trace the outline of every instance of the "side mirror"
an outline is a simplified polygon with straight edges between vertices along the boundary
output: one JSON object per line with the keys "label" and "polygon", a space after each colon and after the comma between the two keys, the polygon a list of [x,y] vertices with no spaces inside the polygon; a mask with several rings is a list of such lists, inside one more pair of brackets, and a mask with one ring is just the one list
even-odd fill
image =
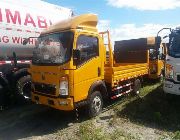
{"label": "side mirror", "polygon": [[81,54],[80,55],[80,50],[76,49],[74,50],[73,51],[73,64],[76,65],[79,63]]}
{"label": "side mirror", "polygon": [[23,41],[23,45],[27,45],[28,41],[29,43],[29,38],[25,38]]}
{"label": "side mirror", "polygon": [[164,39],[170,36],[167,35],[162,38]]}

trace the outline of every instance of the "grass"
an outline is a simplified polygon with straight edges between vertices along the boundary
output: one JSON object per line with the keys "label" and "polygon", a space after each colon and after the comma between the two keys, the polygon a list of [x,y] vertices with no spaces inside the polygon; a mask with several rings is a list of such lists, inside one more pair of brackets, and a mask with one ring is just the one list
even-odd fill
{"label": "grass", "polygon": [[92,121],[88,121],[80,125],[79,130],[77,134],[79,138],[79,139],[84,140],[132,140],[137,139],[139,138],[132,135],[129,133],[125,133],[125,132],[118,129],[115,130],[111,133],[107,133],[102,130],[104,129],[100,127],[96,127],[93,123]]}
{"label": "grass", "polygon": [[111,133],[109,138],[111,139],[109,140],[136,140],[134,139],[138,140],[139,138],[140,137],[136,137],[129,133],[125,133],[124,131],[121,131],[117,129],[112,133]]}
{"label": "grass", "polygon": [[117,116],[125,118],[127,118],[131,121],[136,123],[151,127],[154,127],[161,130],[165,130],[169,132],[175,132],[179,130],[180,128],[180,120],[179,122],[180,114],[180,108],[179,110],[180,102],[180,97],[178,96],[173,96],[173,94],[170,98],[163,93],[162,85],[160,83],[156,83],[158,84],[147,85],[143,88],[139,97],[135,97],[129,103],[128,101],[122,106],[124,107],[120,107],[116,110]]}
{"label": "grass", "polygon": [[105,140],[106,138],[103,133],[102,129],[100,128],[96,128],[92,121],[88,121],[80,125],[79,130],[77,134],[81,140]]}
{"label": "grass", "polygon": [[[122,140],[120,139],[125,140],[139,139],[138,137],[124,131],[122,131],[118,129],[116,129],[110,133],[105,133],[102,127],[97,127],[94,125],[92,120],[85,122],[80,125],[79,130],[77,134],[80,139],[83,140]],[[127,106],[132,102],[136,101],[137,99],[141,99],[160,86],[159,82],[158,84],[148,85],[143,88],[139,97],[135,96],[130,96],[122,98],[121,101],[117,101],[111,106],[116,113],[116,114],[112,116],[108,123],[110,127],[115,127],[118,123],[118,118],[121,117],[119,114],[120,111],[126,109]],[[161,119],[161,115],[160,112],[154,112],[154,118],[159,120]],[[136,109],[132,108],[131,108],[132,113],[137,114],[134,112],[138,111]],[[133,110],[135,111],[132,111]]]}
{"label": "grass", "polygon": [[123,98],[112,105],[111,106],[115,113],[109,120],[108,123],[109,127],[115,128],[110,132],[103,132],[105,131],[103,127],[96,127],[92,120],[85,122],[80,125],[79,130],[77,134],[80,139],[85,140],[121,140],[141,139],[135,134],[127,133],[126,129],[123,131],[116,126],[120,125],[117,120],[124,118],[131,122],[139,125],[144,126],[144,128],[148,127],[153,128],[159,132],[161,136],[159,139],[166,139],[170,138],[174,140],[180,140],[180,120],[179,122],[180,114],[180,96],[172,96],[170,98],[163,93],[162,84],[160,83],[151,83],[153,84],[148,83],[143,87],[139,96],[128,96]]}
{"label": "grass", "polygon": [[175,140],[180,140],[180,131],[177,131],[173,134],[172,139]]}
{"label": "grass", "polygon": [[[156,83],[152,82],[154,83],[149,84],[151,83],[146,83],[146,85],[142,88],[139,96],[142,97],[143,97],[157,89],[157,88],[161,86],[161,83]],[[159,92],[163,92],[161,90],[161,88]]]}
{"label": "grass", "polygon": [[116,125],[118,122],[118,118],[116,114],[114,115],[113,115],[111,119],[109,121],[109,125],[112,126]]}

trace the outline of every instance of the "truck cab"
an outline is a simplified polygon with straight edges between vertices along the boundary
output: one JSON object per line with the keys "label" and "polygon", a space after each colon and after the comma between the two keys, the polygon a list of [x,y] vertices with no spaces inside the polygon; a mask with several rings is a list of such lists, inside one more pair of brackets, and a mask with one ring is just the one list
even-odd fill
{"label": "truck cab", "polygon": [[163,89],[165,93],[180,95],[180,29],[176,28],[178,29],[172,30],[169,36],[169,43],[166,44],[167,50],[167,55],[165,63],[165,77]]}
{"label": "truck cab", "polygon": [[[54,107],[54,108],[62,110],[73,110],[77,106],[85,102],[90,91],[90,87],[96,86],[101,84],[104,77],[104,63],[105,49],[102,39],[98,33],[96,26],[97,24],[97,16],[90,14],[86,14],[61,22],[49,28],[41,34],[36,43],[36,48],[34,49],[33,56],[32,64],[30,68],[30,72],[32,77],[32,101]],[[95,101],[99,101],[98,96]]]}

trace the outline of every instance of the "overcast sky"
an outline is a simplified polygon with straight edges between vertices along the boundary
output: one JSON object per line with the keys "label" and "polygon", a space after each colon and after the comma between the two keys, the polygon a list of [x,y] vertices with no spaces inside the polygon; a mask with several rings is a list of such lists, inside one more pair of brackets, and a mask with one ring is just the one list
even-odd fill
{"label": "overcast sky", "polygon": [[135,38],[146,37],[151,36],[155,36],[160,29],[164,27],[175,27],[180,25],[180,20],[179,16],[180,12],[180,0],[43,0],[45,1],[54,4],[72,9],[76,15],[87,13],[93,13],[97,14],[99,18],[99,22],[98,27],[100,31],[110,29],[113,40],[121,40]]}

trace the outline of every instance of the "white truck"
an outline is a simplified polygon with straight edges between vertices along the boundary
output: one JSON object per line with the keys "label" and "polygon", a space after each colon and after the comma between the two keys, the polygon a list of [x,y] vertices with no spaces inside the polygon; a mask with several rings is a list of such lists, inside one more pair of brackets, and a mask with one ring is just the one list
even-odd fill
{"label": "white truck", "polygon": [[35,42],[35,38],[30,38],[28,45],[23,45],[23,39],[33,36],[34,37],[38,37],[41,31],[46,28],[50,25],[55,23],[61,20],[67,19],[73,16],[73,13],[71,9],[62,7],[44,2],[40,0],[1,0],[0,3],[0,106],[5,103],[6,93],[16,93],[21,94],[25,97],[29,96],[30,92],[29,87],[30,89],[30,78],[29,74],[27,70],[31,62],[32,53]]}
{"label": "white truck", "polygon": [[180,95],[180,30],[179,28],[173,29],[175,30],[170,29],[171,33],[169,35],[169,43],[166,43],[167,51],[167,53],[165,63],[165,78],[163,88],[164,92],[166,93]]}

